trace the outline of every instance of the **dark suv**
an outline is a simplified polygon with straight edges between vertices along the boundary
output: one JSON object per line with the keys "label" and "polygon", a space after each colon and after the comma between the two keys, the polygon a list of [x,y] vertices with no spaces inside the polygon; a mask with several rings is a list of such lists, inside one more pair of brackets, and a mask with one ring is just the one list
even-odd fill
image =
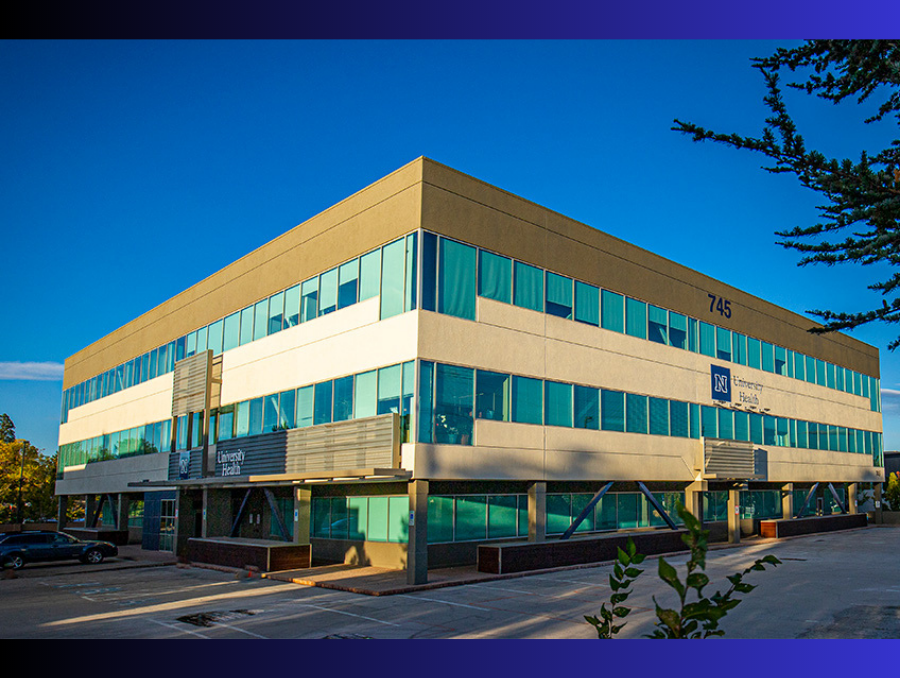
{"label": "dark suv", "polygon": [[27,563],[71,559],[77,559],[84,563],[99,564],[107,557],[112,557],[118,555],[118,547],[111,543],[100,541],[82,541],[62,532],[42,531],[0,534],[0,565],[20,569]]}

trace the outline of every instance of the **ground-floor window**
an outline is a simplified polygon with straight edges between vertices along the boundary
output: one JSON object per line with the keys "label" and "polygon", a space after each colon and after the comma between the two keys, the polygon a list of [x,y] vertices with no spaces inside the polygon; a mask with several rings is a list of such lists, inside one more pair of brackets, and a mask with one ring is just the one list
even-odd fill
{"label": "ground-floor window", "polygon": [[408,541],[409,530],[408,526],[409,504],[408,494],[399,496],[321,497],[312,499],[312,537],[322,538],[404,543]]}
{"label": "ground-floor window", "polygon": [[159,538],[159,551],[173,551],[174,549],[176,500],[172,499],[162,499],[161,504]]}

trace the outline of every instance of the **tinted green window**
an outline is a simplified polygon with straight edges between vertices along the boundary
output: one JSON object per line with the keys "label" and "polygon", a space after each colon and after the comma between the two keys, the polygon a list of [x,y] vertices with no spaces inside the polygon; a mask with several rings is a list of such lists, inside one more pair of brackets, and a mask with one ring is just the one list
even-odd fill
{"label": "tinted green window", "polygon": [[315,318],[318,316],[318,300],[319,278],[315,277],[302,283],[301,290],[301,299],[300,318],[301,322],[306,322]]}
{"label": "tinted green window", "polygon": [[601,291],[601,324],[602,328],[622,333],[624,332],[624,296],[605,289]]}
{"label": "tinted green window", "polygon": [[734,439],[740,441],[749,441],[749,418],[748,413],[736,411],[734,414]]}
{"label": "tinted green window", "polygon": [[805,356],[805,369],[806,381],[810,383],[816,383],[816,361],[813,357],[809,356]]}
{"label": "tinted green window", "polygon": [[478,370],[476,377],[476,417],[501,421],[510,421],[509,403],[510,399],[510,385],[511,379],[510,375]]}
{"label": "tinted green window", "polygon": [[595,505],[594,518],[595,530],[614,530],[618,529],[617,500],[615,494],[607,494]]}
{"label": "tinted green window", "polygon": [[317,425],[332,422],[332,403],[333,385],[332,381],[325,381],[314,385],[314,424]]}
{"label": "tinted green window", "polygon": [[632,493],[620,493],[615,495],[617,500],[618,526],[619,529],[627,529],[639,527],[640,522],[640,499],[639,495]]}
{"label": "tinted green window", "polygon": [[488,503],[488,539],[516,537],[517,533],[517,495],[491,495],[487,497]]}
{"label": "tinted green window", "polygon": [[[208,341],[208,348],[212,350],[214,356],[221,354],[223,343],[223,332],[224,320],[219,320],[209,326]],[[160,369],[162,368],[161,361],[160,362]]]}
{"label": "tinted green window", "polygon": [[574,400],[574,427],[579,428],[598,430],[600,421],[599,412],[599,389],[577,385],[575,385],[573,394]]}
{"label": "tinted green window", "polygon": [[647,305],[643,302],[626,296],[626,333],[631,336],[646,339],[647,335]]}
{"label": "tinted green window", "polygon": [[688,318],[688,350],[695,353],[699,352],[699,340],[698,327],[699,323],[696,319]]}
{"label": "tinted green window", "polygon": [[786,349],[785,352],[786,372],[787,376],[794,378],[794,364],[795,360],[793,351]]}
{"label": "tinted green window", "polygon": [[718,438],[730,440],[734,439],[734,420],[732,410],[724,409],[718,409]]}
{"label": "tinted green window", "polygon": [[354,377],[352,375],[334,380],[333,409],[333,420],[335,422],[348,420],[353,418]]}
{"label": "tinted green window", "polygon": [[732,337],[730,331],[720,327],[716,327],[716,357],[720,360],[731,361],[732,355]]}
{"label": "tinted green window", "polygon": [[670,435],[677,437],[689,437],[689,422],[688,403],[677,401],[670,401]]}
{"label": "tinted green window", "polygon": [[549,381],[545,381],[545,413],[544,424],[552,426],[572,427],[573,408],[572,399],[572,385]]}
{"label": "tinted green window", "polygon": [[276,431],[279,429],[279,395],[277,394],[268,395],[263,398],[263,411],[262,432],[265,433]]}
{"label": "tinted green window", "polygon": [[700,344],[700,353],[707,356],[712,357],[716,357],[716,345],[715,328],[713,325],[703,322],[699,322]]}
{"label": "tinted green window", "polygon": [[369,497],[367,510],[368,514],[368,519],[366,535],[368,541],[384,542],[388,541],[389,510],[389,497]]}
{"label": "tinted green window", "polygon": [[226,317],[224,323],[223,347],[223,351],[227,351],[237,347],[240,342],[240,312],[236,312]]}
{"label": "tinted green window", "polygon": [[794,352],[794,374],[795,378],[801,380],[805,380],[806,373],[805,370],[805,356],[799,353]]}
{"label": "tinted green window", "polygon": [[652,342],[668,345],[668,312],[664,309],[652,305],[648,305],[648,329],[647,338]]}
{"label": "tinted green window", "polygon": [[[428,443],[433,442],[434,418],[433,406],[434,364],[427,361],[421,361],[419,378],[419,418],[417,424],[417,438],[419,442]],[[429,522],[429,541],[431,538],[431,526]],[[357,397],[357,413],[360,406]],[[356,382],[359,384],[359,375]]]}
{"label": "tinted green window", "polygon": [[687,338],[687,319],[684,315],[676,313],[670,311],[668,315],[669,319],[669,329],[668,338],[671,345],[677,348],[684,349],[688,349]]}
{"label": "tinted green window", "polygon": [[625,394],[621,392],[601,390],[601,426],[602,430],[620,431],[625,431]]}
{"label": "tinted green window", "polygon": [[434,427],[435,443],[464,444],[471,444],[473,422],[474,388],[474,369],[441,364],[437,364],[435,374]]}
{"label": "tinted green window", "polygon": [[769,372],[774,372],[774,358],[773,345],[767,342],[761,342],[761,358],[762,370]]}
{"label": "tinted green window", "polygon": [[283,327],[284,305],[284,293],[280,292],[269,297],[269,306],[268,310],[269,314],[268,333],[270,335],[280,331]]}
{"label": "tinted green window", "polygon": [[300,285],[296,285],[285,291],[284,303],[283,328],[293,327],[299,324],[300,290]]}
{"label": "tinted green window", "polygon": [[750,437],[752,443],[763,445],[763,415],[754,413],[750,413]]}
{"label": "tinted green window", "polygon": [[453,316],[474,320],[476,312],[476,248],[443,238],[440,241],[440,259],[438,289],[438,311]]}
{"label": "tinted green window", "polygon": [[218,428],[217,439],[220,441],[228,440],[234,437],[234,405],[228,405],[219,409],[217,422]]}
{"label": "tinted green window", "polygon": [[253,341],[254,317],[254,307],[250,306],[241,311],[240,326],[240,345],[244,345]]}
{"label": "tinted green window", "polygon": [[257,303],[254,310],[254,319],[253,340],[257,340],[267,336],[268,324],[268,297]]}
{"label": "tinted green window", "polygon": [[748,336],[747,343],[748,348],[747,365],[750,367],[760,369],[761,365],[761,357],[760,340]]}
{"label": "tinted green window", "polygon": [[381,279],[381,249],[377,249],[362,256],[360,260],[359,301],[363,301],[370,298],[380,295]]}
{"label": "tinted green window", "polygon": [[548,271],[546,274],[546,289],[545,312],[551,315],[568,319],[572,319],[573,309],[573,280]]}
{"label": "tinted green window", "polygon": [[494,254],[482,249],[479,253],[479,271],[478,292],[480,296],[497,300],[506,303],[512,303],[512,263],[511,259]]}
{"label": "tinted green window", "polygon": [[647,410],[647,397],[640,395],[628,393],[626,396],[626,431],[634,433],[647,433],[648,428],[647,419],[648,415]]}
{"label": "tinted green window", "polygon": [[347,307],[356,303],[359,284],[359,259],[353,259],[353,260],[340,266],[338,270],[338,309]]}
{"label": "tinted green window", "polygon": [[454,498],[449,496],[428,496],[428,520],[427,527],[429,543],[445,543],[453,541],[453,530]]}
{"label": "tinted green window", "polygon": [[418,234],[415,232],[406,236],[405,240],[406,250],[404,292],[404,312],[417,308],[417,272],[418,250],[417,246]]}
{"label": "tinted green window", "polygon": [[[816,358],[816,383],[820,385],[826,385],[825,368],[825,362]],[[857,390],[856,392],[857,394],[861,391]]]}
{"label": "tinted green window", "polygon": [[845,383],[844,379],[845,369],[839,366],[835,366],[835,388],[841,391],[845,391]]}
{"label": "tinted green window", "polygon": [[809,449],[822,449],[819,437],[819,424],[812,422],[808,422],[807,426],[808,430],[808,443]]}
{"label": "tinted green window", "polygon": [[787,361],[786,350],[782,347],[778,346],[774,346],[774,373],[787,376]]}
{"label": "tinted green window", "polygon": [[422,307],[424,310],[435,311],[437,307],[437,244],[438,240],[437,236],[431,233],[423,232],[422,259]]}
{"label": "tinted green window", "polygon": [[519,423],[542,424],[543,404],[542,392],[543,388],[541,380],[523,377],[514,376],[512,382],[512,420]]}
{"label": "tinted green window", "polygon": [[235,437],[243,437],[249,435],[250,421],[250,405],[249,401],[243,401],[235,404],[236,413],[235,420]]}
{"label": "tinted green window", "polygon": [[311,512],[312,532],[313,536],[321,538],[330,538],[331,512],[331,500],[327,498],[313,498],[311,502]]}
{"label": "tinted green window", "polygon": [[347,497],[347,517],[348,539],[357,540],[365,540],[368,521],[368,497]]}
{"label": "tinted green window", "polygon": [[405,543],[408,541],[409,529],[408,521],[409,511],[409,500],[407,496],[393,496],[388,498],[388,528],[387,541],[394,543]]}
{"label": "tinted green window", "polygon": [[558,534],[566,531],[569,527],[571,523],[571,498],[569,494],[547,494],[546,499],[546,528],[548,534]]}
{"label": "tinted green window", "polygon": [[668,400],[650,397],[649,402],[649,416],[650,426],[649,430],[650,434],[669,436],[669,404]]}
{"label": "tinted green window", "polygon": [[804,449],[808,447],[808,429],[807,422],[803,421],[796,421],[796,447]]}
{"label": "tinted green window", "polygon": [[262,433],[263,417],[263,398],[257,398],[250,401],[249,406],[249,422],[248,435],[258,435]]}
{"label": "tinted green window", "polygon": [[455,541],[461,541],[485,539],[487,535],[487,503],[486,496],[466,496],[456,496],[456,518]]}
{"label": "tinted green window", "polygon": [[355,412],[355,418],[364,418],[377,415],[377,371],[376,370],[356,375],[355,382],[355,396],[354,400]]}
{"label": "tinted green window", "polygon": [[321,274],[319,281],[319,295],[318,300],[319,304],[318,315],[323,315],[331,313],[337,310],[337,269],[333,269]]}
{"label": "tinted green window", "polygon": [[543,289],[543,273],[540,269],[516,260],[514,264],[514,304],[521,307],[537,311],[543,311],[544,294]]}
{"label": "tinted green window", "polygon": [[[382,247],[381,286],[381,310],[380,315],[382,319],[401,314],[404,309],[404,294],[405,242],[401,239]],[[458,278],[460,261],[453,255],[457,250],[456,243],[448,246],[452,241],[442,240],[442,278],[449,283],[445,292],[450,303],[445,303],[442,312],[457,316],[456,295],[462,291],[453,286],[463,281]],[[320,300],[320,308],[326,303]],[[474,275],[474,261],[471,271]],[[445,250],[450,250],[449,256]],[[471,291],[474,296],[474,286]],[[474,299],[472,305],[474,309]]]}
{"label": "tinted green window", "polygon": [[599,326],[600,292],[597,287],[579,281],[575,281],[575,320],[584,323]]}
{"label": "tinted green window", "polygon": [[401,382],[402,376],[402,368],[400,364],[378,369],[378,414],[395,413],[400,413]]}
{"label": "tinted green window", "polygon": [[283,430],[295,428],[296,393],[295,389],[279,393],[279,404],[278,427]]}
{"label": "tinted green window", "polygon": [[297,390],[297,406],[296,423],[297,427],[305,427],[312,426],[314,422],[314,408],[315,402],[313,386],[307,386]]}
{"label": "tinted green window", "polygon": [[747,364],[747,340],[746,336],[736,332],[732,332],[732,361],[738,364],[745,365]]}
{"label": "tinted green window", "polygon": [[717,408],[705,406],[701,406],[701,429],[703,437],[714,438],[718,438],[718,421]]}

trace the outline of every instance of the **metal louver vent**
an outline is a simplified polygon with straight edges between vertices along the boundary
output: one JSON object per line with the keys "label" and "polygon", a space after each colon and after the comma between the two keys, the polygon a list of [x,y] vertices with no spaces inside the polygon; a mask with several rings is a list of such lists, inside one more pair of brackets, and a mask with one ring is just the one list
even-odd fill
{"label": "metal louver vent", "polygon": [[763,477],[757,473],[755,448],[753,443],[740,441],[704,438],[702,450],[702,457],[697,465],[703,479],[750,479]]}
{"label": "metal louver vent", "polygon": [[172,409],[172,415],[176,417],[194,412],[202,412],[207,409],[210,390],[210,382],[212,351],[207,351],[179,361],[175,364]]}

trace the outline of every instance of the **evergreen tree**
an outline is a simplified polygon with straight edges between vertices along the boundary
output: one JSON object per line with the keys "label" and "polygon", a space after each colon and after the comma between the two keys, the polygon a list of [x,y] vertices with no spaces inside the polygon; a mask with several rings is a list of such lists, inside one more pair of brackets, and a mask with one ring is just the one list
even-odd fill
{"label": "evergreen tree", "polygon": [[[691,135],[695,141],[709,140],[760,153],[773,161],[763,168],[770,172],[793,174],[801,184],[822,196],[818,222],[776,233],[780,245],[803,253],[799,266],[818,262],[829,266],[849,262],[867,265],[879,262],[900,266],[900,140],[894,139],[888,147],[872,155],[862,151],[859,160],[831,158],[816,150],[807,148],[782,96],[778,75],[786,70],[807,75],[787,86],[836,104],[849,98],[861,102],[881,99],[877,113],[863,122],[868,123],[900,124],[900,41],[878,41],[812,40],[794,49],[779,48],[770,57],[753,59],[753,65],[763,75],[768,93],[763,99],[770,112],[760,137],[724,134],[676,118],[674,130]],[[854,328],[874,321],[900,323],[900,272],[895,272],[868,287],[882,294],[882,305],[845,312],[826,308],[808,312],[821,318],[824,326],[810,331],[824,332]],[[900,344],[900,336],[888,345],[892,350]]]}
{"label": "evergreen tree", "polygon": [[13,442],[15,439],[15,426],[8,414],[5,413],[0,416],[0,442]]}

